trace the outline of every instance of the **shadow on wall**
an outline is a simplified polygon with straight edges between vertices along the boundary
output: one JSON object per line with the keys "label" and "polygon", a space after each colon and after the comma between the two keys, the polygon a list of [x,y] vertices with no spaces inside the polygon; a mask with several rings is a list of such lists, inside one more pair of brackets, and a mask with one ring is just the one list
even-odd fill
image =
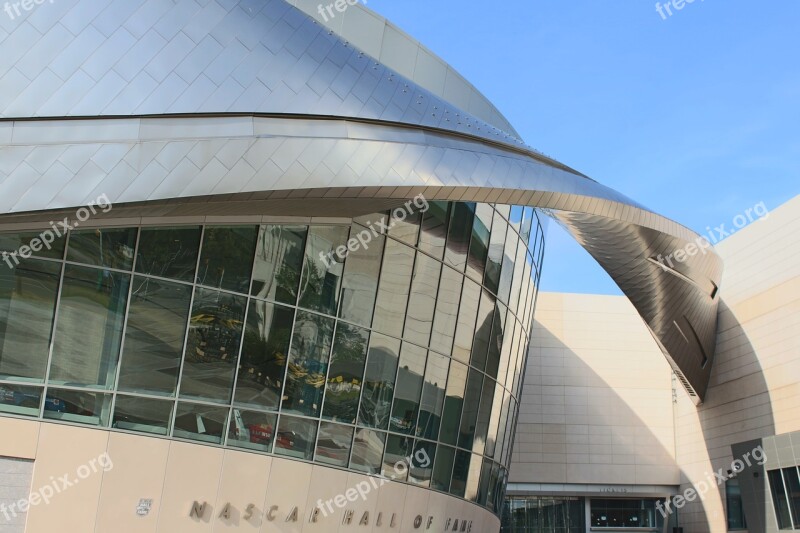
{"label": "shadow on wall", "polygon": [[[703,404],[697,407],[681,395],[676,427],[678,448],[677,459],[683,470],[681,490],[697,484],[704,474],[723,469],[726,473],[731,470],[731,462],[745,453],[738,446],[734,457],[733,445],[747,441],[756,441],[775,434],[776,430],[769,388],[760,362],[747,334],[734,313],[723,299],[720,304],[716,350],[707,393]],[[767,532],[767,512],[765,502],[763,470],[755,464],[738,475],[749,533]],[[725,484],[721,484],[718,492],[709,491],[703,505],[689,504],[685,507],[684,516],[688,521],[688,531],[700,533],[715,531],[720,527],[726,527]],[[746,452],[752,450],[758,443],[748,443]]]}
{"label": "shadow on wall", "polygon": [[[649,358],[661,353],[647,354],[647,362],[628,361],[621,369],[612,365],[595,369],[537,320],[532,340],[514,449],[513,466],[510,473],[509,483],[595,484],[600,486],[617,485],[658,485],[677,486],[685,477],[675,460],[674,421],[671,372],[667,363],[663,362],[663,382],[655,384],[652,369],[661,362]],[[665,530],[670,530],[677,520],[683,525],[683,510],[677,516],[669,515]],[[652,497],[656,495],[627,493],[627,497]],[[636,357],[636,348],[625,347],[632,357]],[[616,347],[610,345],[601,347],[611,352]],[[589,337],[584,342],[593,342]]]}

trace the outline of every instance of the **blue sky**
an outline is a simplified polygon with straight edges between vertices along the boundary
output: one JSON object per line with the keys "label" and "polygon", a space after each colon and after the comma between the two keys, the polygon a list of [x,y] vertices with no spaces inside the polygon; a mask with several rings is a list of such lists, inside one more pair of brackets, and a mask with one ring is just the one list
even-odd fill
{"label": "blue sky", "polygon": [[[370,0],[368,6],[390,19],[451,64],[497,105],[530,145],[698,232],[730,221],[761,201],[771,210],[800,193],[800,1],[697,0],[663,21],[651,1],[601,2],[594,0],[511,0],[504,2],[437,0]],[[541,289],[551,291],[616,294],[620,291],[596,263],[555,224],[550,225]]]}

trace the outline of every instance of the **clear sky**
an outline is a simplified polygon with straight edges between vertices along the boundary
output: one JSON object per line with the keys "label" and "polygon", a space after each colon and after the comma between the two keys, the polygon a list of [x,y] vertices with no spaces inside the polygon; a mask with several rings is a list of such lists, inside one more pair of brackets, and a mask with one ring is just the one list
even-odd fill
{"label": "clear sky", "polygon": [[[724,223],[731,228],[734,217],[762,201],[771,210],[800,193],[800,2],[796,0],[697,0],[663,20],[652,1],[542,0],[511,0],[499,3],[468,0],[369,0],[367,5],[404,29],[461,72],[505,114],[528,144],[700,233]],[[551,291],[618,294],[616,285],[577,244],[555,224],[550,225],[541,289]]]}

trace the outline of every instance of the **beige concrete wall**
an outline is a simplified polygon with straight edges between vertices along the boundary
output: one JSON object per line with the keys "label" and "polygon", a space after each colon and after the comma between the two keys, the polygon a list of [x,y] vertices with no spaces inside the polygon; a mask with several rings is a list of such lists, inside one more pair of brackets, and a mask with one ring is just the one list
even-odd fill
{"label": "beige concrete wall", "polygon": [[567,294],[541,293],[538,301],[510,476],[511,483],[663,485],[678,485],[679,475],[675,460],[671,369],[630,302],[625,297]]}
{"label": "beige concrete wall", "polygon": [[[697,409],[684,393],[679,394],[677,425],[678,429],[677,459],[683,470],[682,490],[693,485],[718,468],[729,469],[732,459],[731,444],[772,435],[800,430],[800,281],[800,196],[772,211],[770,216],[739,231],[718,245],[717,249],[726,264],[720,295],[722,303],[715,361],[705,403]],[[724,505],[724,486],[708,493],[703,502],[688,505],[680,512],[681,522],[690,532],[726,532]]]}
{"label": "beige concrete wall", "polygon": [[[47,503],[33,496],[27,518],[26,533],[79,532],[109,533],[258,532],[345,532],[396,531],[400,533],[424,530],[431,519],[431,531],[443,531],[448,520],[472,521],[471,532],[499,532],[499,520],[486,510],[458,499],[413,486],[391,482],[377,487],[368,477],[350,472],[286,459],[207,446],[59,424],[0,418],[0,435],[20,434],[22,439],[0,439],[0,456],[15,456],[35,460],[30,494],[51,492]],[[324,501],[356,488],[360,484],[371,487],[363,499],[353,494],[354,501],[326,516],[319,514],[317,523],[309,520],[319,500]],[[140,499],[152,500],[152,508],[146,516],[136,516]],[[195,501],[206,506],[202,518],[191,518],[190,512]],[[345,510],[353,511],[352,524],[343,523]],[[298,521],[287,520],[296,506]],[[367,525],[359,525],[365,512],[369,512]],[[413,522],[421,516],[422,525],[418,530]],[[228,505],[228,518],[219,517]],[[275,521],[265,519],[271,509]],[[252,517],[245,516],[252,503]],[[380,512],[382,525],[376,525]]]}

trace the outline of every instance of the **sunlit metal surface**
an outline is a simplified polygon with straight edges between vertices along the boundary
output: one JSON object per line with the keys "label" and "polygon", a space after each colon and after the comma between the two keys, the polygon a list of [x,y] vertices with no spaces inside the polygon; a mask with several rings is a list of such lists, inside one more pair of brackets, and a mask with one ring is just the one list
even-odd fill
{"label": "sunlit metal surface", "polygon": [[529,205],[549,209],[609,273],[635,305],[689,392],[701,401],[713,359],[721,262],[712,250],[666,269],[657,261],[696,240],[698,235],[555,161],[525,147],[513,132],[501,131],[452,103],[460,98],[438,96],[382,64],[282,0],[211,2],[149,2],[138,0],[100,4],[91,0],[60,0],[13,20],[0,16],[0,88],[0,223],[4,228],[42,225],[60,211],[72,209],[105,194],[118,206],[109,215],[116,218],[231,215],[258,216],[349,217],[396,205],[420,192],[433,199]]}

